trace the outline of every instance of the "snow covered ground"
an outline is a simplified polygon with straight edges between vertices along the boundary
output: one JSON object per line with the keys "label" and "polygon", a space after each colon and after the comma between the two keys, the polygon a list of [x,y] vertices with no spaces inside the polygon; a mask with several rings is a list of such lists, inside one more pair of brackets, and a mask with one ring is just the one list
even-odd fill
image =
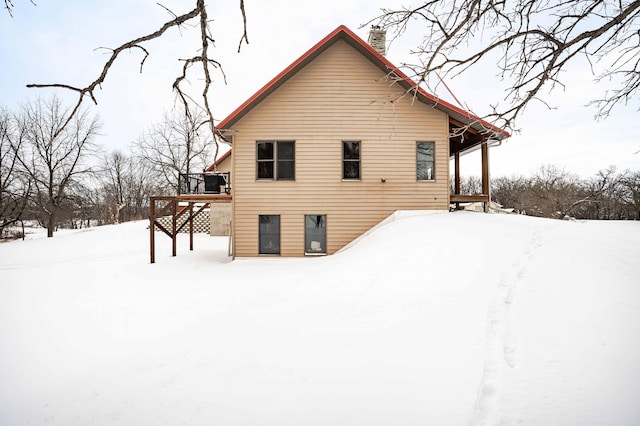
{"label": "snow covered ground", "polygon": [[640,425],[640,222],[570,222],[515,216],[458,212],[401,218],[376,230],[357,244],[331,257],[298,259],[265,258],[229,261],[226,239],[197,235],[194,252],[189,252],[187,238],[180,239],[177,258],[170,257],[170,239],[158,233],[157,264],[149,264],[147,222],[129,223],[38,239],[0,244],[0,425]]}

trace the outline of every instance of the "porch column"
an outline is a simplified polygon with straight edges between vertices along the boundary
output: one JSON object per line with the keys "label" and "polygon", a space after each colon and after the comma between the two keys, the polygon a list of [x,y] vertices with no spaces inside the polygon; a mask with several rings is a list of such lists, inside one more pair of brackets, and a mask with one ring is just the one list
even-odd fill
{"label": "porch column", "polygon": [[485,139],[481,144],[482,170],[482,194],[488,196],[488,202],[485,202],[484,211],[489,213],[490,191],[490,187],[489,164],[489,152],[487,142]]}
{"label": "porch column", "polygon": [[460,154],[461,153],[457,152],[454,155],[454,170],[455,176],[454,180],[455,188],[454,193],[458,195],[460,194]]}

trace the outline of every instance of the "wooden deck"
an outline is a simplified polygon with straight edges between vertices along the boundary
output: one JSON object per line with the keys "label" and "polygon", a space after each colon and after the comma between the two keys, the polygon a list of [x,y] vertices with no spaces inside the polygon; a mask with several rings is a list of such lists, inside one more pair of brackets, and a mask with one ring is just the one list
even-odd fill
{"label": "wooden deck", "polygon": [[184,195],[180,195],[173,197],[151,197],[156,199],[165,198],[174,198],[181,202],[194,202],[198,203],[205,202],[209,203],[214,202],[229,202],[233,199],[231,194],[186,194]]}
{"label": "wooden deck", "polygon": [[489,196],[485,194],[472,195],[452,194],[450,196],[450,203],[462,203],[483,202],[489,202]]}
{"label": "wooden deck", "polygon": [[[155,264],[155,235],[156,227],[172,239],[172,256],[176,256],[177,250],[177,235],[185,226],[189,225],[190,246],[190,250],[193,251],[193,224],[194,218],[200,214],[204,209],[215,203],[230,203],[232,200],[232,194],[184,194],[186,195],[168,196],[150,196],[150,262]],[[171,229],[168,229],[159,222],[158,219],[165,216],[172,216]],[[160,202],[160,206],[155,204]]]}

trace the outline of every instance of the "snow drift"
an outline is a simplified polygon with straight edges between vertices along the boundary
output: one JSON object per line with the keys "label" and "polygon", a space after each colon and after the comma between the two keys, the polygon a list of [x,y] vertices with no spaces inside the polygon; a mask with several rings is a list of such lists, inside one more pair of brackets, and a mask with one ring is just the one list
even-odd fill
{"label": "snow drift", "polygon": [[189,252],[187,239],[179,241],[178,257],[170,258],[170,240],[158,234],[157,264],[149,265],[147,222],[109,226],[61,236],[0,244],[0,425],[36,424],[83,425],[213,425],[356,425],[465,425],[554,424],[571,425],[640,425],[640,253],[640,222],[568,222],[527,217],[459,212],[396,218],[335,256],[307,259],[260,258],[231,261],[226,257],[227,239],[197,235],[195,252]]}

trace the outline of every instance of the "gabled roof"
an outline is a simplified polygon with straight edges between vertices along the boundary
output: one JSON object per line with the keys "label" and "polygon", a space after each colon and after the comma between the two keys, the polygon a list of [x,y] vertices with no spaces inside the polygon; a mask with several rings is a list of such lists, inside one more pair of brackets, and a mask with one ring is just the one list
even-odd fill
{"label": "gabled roof", "polygon": [[218,124],[217,129],[222,132],[232,126],[253,108],[295,74],[337,41],[342,40],[349,44],[385,73],[392,73],[398,78],[398,82],[407,90],[415,91],[416,99],[426,104],[444,112],[452,118],[481,132],[491,131],[494,138],[503,139],[510,136],[508,132],[482,120],[469,112],[455,106],[427,92],[420,87],[405,74],[358,36],[345,26],[341,25],[329,34],[280,73]]}

